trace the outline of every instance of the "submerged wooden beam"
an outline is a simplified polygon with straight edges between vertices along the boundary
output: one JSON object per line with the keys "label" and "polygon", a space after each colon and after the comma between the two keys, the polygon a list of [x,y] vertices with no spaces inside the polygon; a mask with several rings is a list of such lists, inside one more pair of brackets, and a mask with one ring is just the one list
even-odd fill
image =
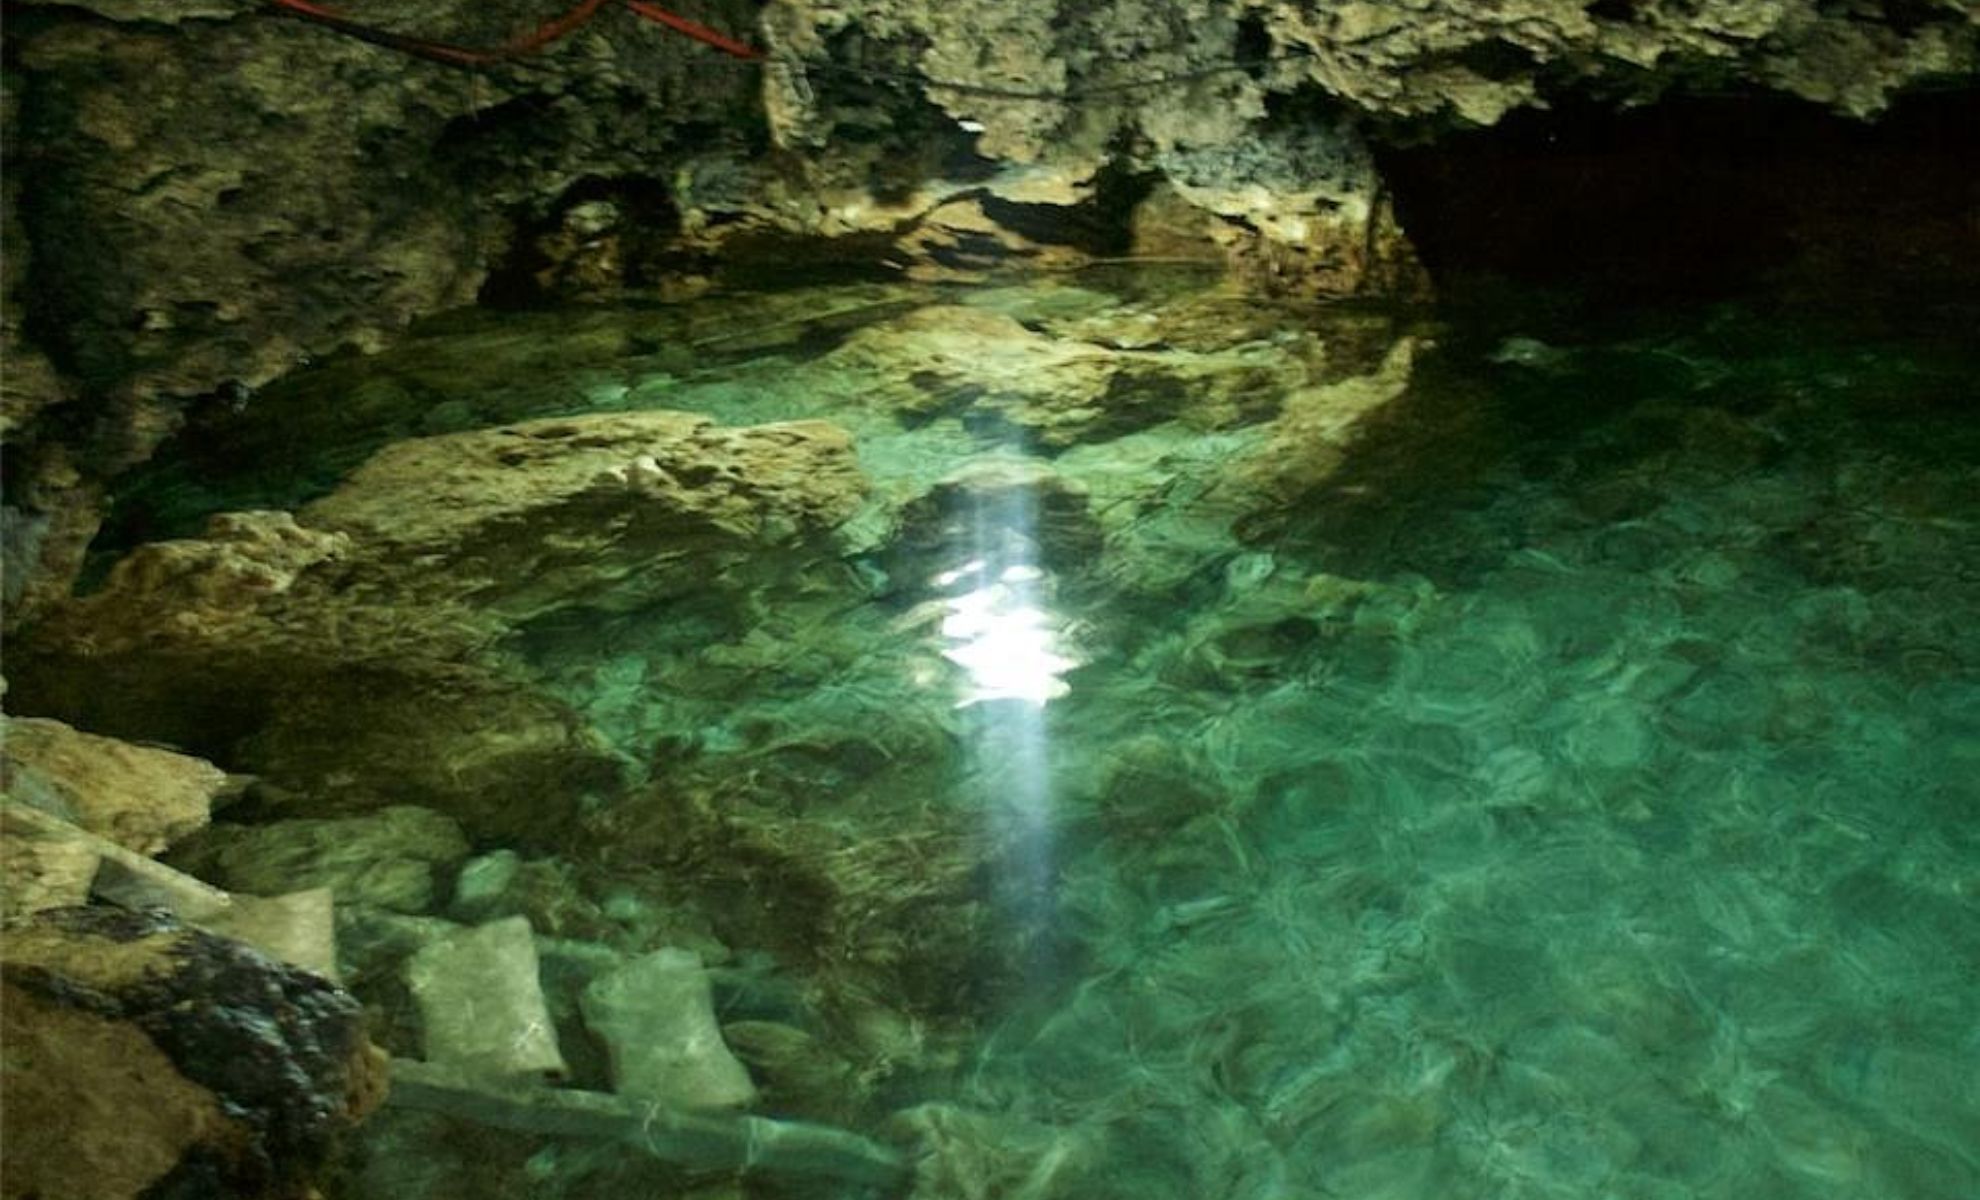
{"label": "submerged wooden beam", "polygon": [[845,1130],[747,1115],[692,1112],[605,1093],[486,1082],[450,1067],[395,1058],[387,1104],[511,1130],[619,1142],[667,1162],[695,1168],[746,1170],[837,1180],[884,1189],[901,1189],[908,1181],[908,1164],[902,1152]]}

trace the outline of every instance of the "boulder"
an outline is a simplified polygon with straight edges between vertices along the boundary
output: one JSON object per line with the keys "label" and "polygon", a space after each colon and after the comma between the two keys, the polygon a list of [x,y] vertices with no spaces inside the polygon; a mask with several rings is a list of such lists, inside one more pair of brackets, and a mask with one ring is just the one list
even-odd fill
{"label": "boulder", "polygon": [[574,603],[593,609],[634,608],[678,592],[707,586],[762,551],[822,536],[855,513],[866,487],[846,431],[825,422],[805,421],[727,429],[691,413],[648,411],[538,420],[493,429],[395,442],[379,452],[333,493],[303,510],[304,523],[348,535],[359,549],[354,587],[384,591],[400,606],[446,600],[519,622]]}
{"label": "boulder", "polygon": [[87,842],[41,823],[20,819],[23,811],[12,803],[0,808],[0,922],[40,911],[82,905],[86,902],[99,865],[99,855]]}
{"label": "boulder", "polygon": [[306,1195],[340,1136],[376,1104],[383,1092],[383,1066],[363,1036],[357,1002],[325,980],[164,916],[104,908],[49,911],[10,929],[0,973],[8,1062],[8,1102],[0,1114],[7,1146],[7,1193],[53,1200],[119,1200],[141,1196],[296,1197]]}
{"label": "boulder", "polygon": [[0,785],[14,798],[30,802],[139,854],[156,855],[207,824],[212,803],[230,789],[229,775],[207,762],[174,752],[84,733],[58,721],[8,717],[0,734]]}

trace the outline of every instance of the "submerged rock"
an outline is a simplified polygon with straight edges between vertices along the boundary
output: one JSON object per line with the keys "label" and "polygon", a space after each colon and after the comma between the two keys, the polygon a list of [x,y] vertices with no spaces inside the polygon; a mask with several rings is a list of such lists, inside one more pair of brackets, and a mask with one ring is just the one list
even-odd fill
{"label": "submerged rock", "polygon": [[495,645],[519,624],[570,608],[638,608],[672,595],[787,570],[793,549],[819,544],[857,509],[866,486],[844,431],[816,421],[723,430],[700,416],[663,412],[572,418],[398,443],[380,453],[336,492],[295,518],[278,512],[217,516],[205,538],[146,545],[117,565],[103,590],[66,606],[39,627],[20,674],[27,703],[114,732],[195,746],[248,767],[322,805],[356,810],[407,799],[447,810],[478,832],[511,840],[553,839],[567,828],[586,792],[615,789],[623,766],[566,706],[537,686]]}
{"label": "submerged rock", "polygon": [[263,825],[217,824],[173,856],[174,865],[228,889],[270,896],[300,888],[330,888],[338,901],[417,915],[435,910],[454,869],[468,856],[469,846],[458,823],[435,811],[409,806],[395,806],[361,817],[283,820]]}
{"label": "submerged rock", "polygon": [[790,1025],[766,1021],[736,1021],[722,1025],[723,1036],[762,1087],[762,1105],[770,1112],[843,1123],[855,1115],[865,1097],[852,1064],[811,1033]]}
{"label": "submerged rock", "polygon": [[1270,408],[1276,387],[1296,382],[1304,374],[1296,357],[1271,347],[1223,347],[1206,351],[1166,348],[1160,321],[1147,328],[1125,329],[1118,323],[1091,329],[1102,341],[1080,340],[1081,322],[1068,323],[1059,335],[1041,332],[1010,315],[983,307],[937,304],[858,332],[829,358],[833,366],[872,377],[867,400],[886,405],[912,424],[950,415],[984,436],[1005,439],[1017,448],[1054,451],[1081,443],[1103,441],[1175,419],[1200,427],[1216,427],[1259,418]]}
{"label": "submerged rock", "polygon": [[50,1198],[299,1197],[307,1194],[337,1138],[375,1105],[383,1091],[383,1065],[362,1036],[357,1002],[321,978],[284,966],[238,944],[179,925],[169,918],[95,907],[46,913],[8,931],[3,969],[9,1074],[5,1124],[8,1193]]}
{"label": "submerged rock", "polygon": [[853,514],[866,487],[845,430],[818,420],[726,429],[699,415],[656,411],[549,419],[476,432],[407,440],[385,447],[332,494],[303,510],[303,523],[347,534],[356,548],[353,586],[383,592],[395,606],[455,601],[509,621],[523,621],[570,604],[598,610],[635,607],[689,588],[708,586],[755,554],[822,536]]}
{"label": "submerged rock", "polygon": [[1090,1194],[1097,1157],[1090,1138],[1014,1118],[972,1111],[950,1104],[931,1102],[897,1114],[888,1125],[894,1138],[911,1143],[916,1152],[911,1200],[1044,1200]]}

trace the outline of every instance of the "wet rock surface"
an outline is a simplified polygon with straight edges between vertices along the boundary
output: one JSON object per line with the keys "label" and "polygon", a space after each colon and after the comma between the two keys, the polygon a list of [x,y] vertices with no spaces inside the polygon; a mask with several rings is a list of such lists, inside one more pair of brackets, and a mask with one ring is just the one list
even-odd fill
{"label": "wet rock surface", "polygon": [[[539,827],[542,804],[575,805],[573,785],[612,788],[623,767],[566,707],[524,686],[488,649],[520,624],[571,609],[637,609],[735,573],[744,587],[768,550],[820,545],[856,510],[865,485],[843,431],[819,422],[724,430],[682,413],[582,416],[404,443],[363,466],[342,489],[302,512],[216,516],[205,539],[154,544],[119,564],[104,589],[53,614],[33,639],[45,666],[20,668],[29,702],[104,728],[226,752],[273,780],[363,809],[399,800],[426,801],[485,831]],[[347,753],[330,769],[318,751],[328,735],[345,739]]]}
{"label": "wet rock surface", "polygon": [[15,799],[34,804],[139,854],[155,855],[206,826],[215,798],[239,790],[224,772],[209,763],[180,754],[80,732],[57,721],[8,717],[0,727],[0,785]]}
{"label": "wet rock surface", "polygon": [[301,1196],[320,1172],[336,1140],[377,1103],[384,1071],[362,1035],[356,1002],[325,981],[162,917],[96,908],[53,911],[9,928],[5,964],[10,1071],[7,1122],[9,1188],[46,1196]]}

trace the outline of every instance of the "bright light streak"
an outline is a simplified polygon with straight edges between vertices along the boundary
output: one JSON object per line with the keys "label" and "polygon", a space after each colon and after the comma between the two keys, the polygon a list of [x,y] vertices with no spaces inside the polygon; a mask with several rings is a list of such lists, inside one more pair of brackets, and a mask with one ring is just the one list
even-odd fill
{"label": "bright light streak", "polygon": [[[1044,574],[1035,566],[1019,564],[1008,566],[973,590],[947,600],[940,632],[950,644],[942,656],[966,670],[970,684],[958,707],[994,700],[1017,700],[1039,705],[1068,694],[1069,686],[1059,677],[1080,664],[1059,651],[1059,639],[1048,612],[1037,602],[1035,584]],[[937,577],[936,583],[949,586],[986,571],[987,565],[980,558]]]}

